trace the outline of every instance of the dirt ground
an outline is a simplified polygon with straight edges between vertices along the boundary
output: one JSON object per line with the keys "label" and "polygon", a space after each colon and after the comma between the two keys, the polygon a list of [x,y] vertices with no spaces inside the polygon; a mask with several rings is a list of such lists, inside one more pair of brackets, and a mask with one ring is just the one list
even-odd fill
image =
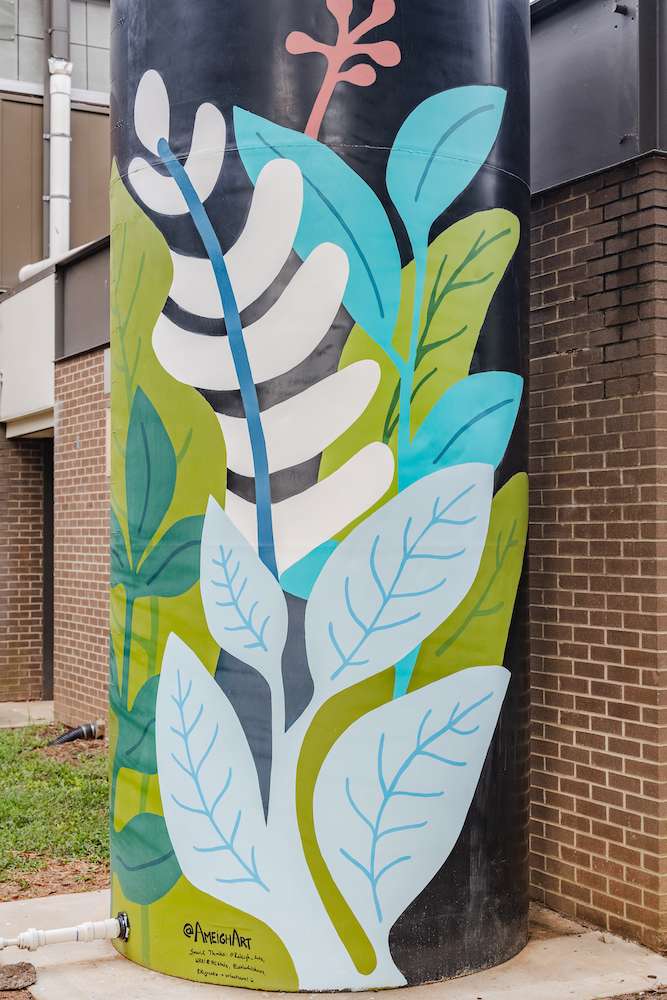
{"label": "dirt ground", "polygon": [[[0,883],[0,903],[23,898],[33,898],[66,893],[90,891],[109,887],[109,870],[107,865],[82,861],[57,861],[51,860],[48,868],[22,872],[13,878]],[[1,991],[0,1000],[4,1000]]]}
{"label": "dirt ground", "polygon": [[[76,762],[89,756],[104,755],[108,754],[108,743],[104,738],[95,740],[79,740],[62,745],[34,747],[33,753],[45,756],[63,762]],[[54,725],[45,728],[44,736],[45,740],[53,739],[65,731],[62,726]]]}
{"label": "dirt ground", "polygon": [[629,994],[616,995],[612,997],[602,998],[600,1000],[657,1000],[657,998],[667,998],[667,986],[658,986],[658,988]]}

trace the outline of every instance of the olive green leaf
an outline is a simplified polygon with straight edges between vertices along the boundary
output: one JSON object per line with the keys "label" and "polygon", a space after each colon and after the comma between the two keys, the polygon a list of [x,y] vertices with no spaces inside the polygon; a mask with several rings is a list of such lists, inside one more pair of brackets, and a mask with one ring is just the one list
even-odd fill
{"label": "olive green leaf", "polygon": [[472,587],[460,605],[422,644],[409,687],[413,691],[459,670],[481,665],[502,664],[518,586],[522,570],[528,523],[528,476],[519,472],[496,495],[493,502],[487,539],[477,575]]}
{"label": "olive green leaf", "polygon": [[[454,224],[432,243],[428,253],[425,301],[422,306],[422,325],[418,343],[412,397],[412,428],[413,434],[447,389],[467,375],[487,311],[500,281],[518,245],[519,223],[517,217],[505,210],[493,209],[472,215]],[[409,329],[415,278],[414,261],[404,269],[402,300],[397,329],[406,342],[405,334]],[[395,432],[398,416],[398,385],[396,381],[383,428],[383,440],[389,441]],[[403,342],[395,344],[403,354]]]}
{"label": "olive green leaf", "polygon": [[[517,217],[502,208],[473,214],[449,227],[429,246],[425,295],[413,386],[412,429],[413,435],[445,391],[468,374],[481,330],[494,294],[518,245],[519,223]],[[394,363],[359,325],[353,328],[341,356],[340,369],[360,360],[371,358],[377,362],[381,371],[381,382],[371,402],[360,418],[323,453],[319,475],[322,480],[338,469],[364,446],[374,441],[383,441],[395,450],[398,413],[399,378]],[[403,356],[407,355],[415,282],[415,266],[413,261],[403,269],[401,304],[393,341],[394,348]],[[355,526],[356,522],[340,533],[342,538]],[[375,507],[387,501],[386,495]]]}
{"label": "olive green leaf", "polygon": [[[474,666],[502,663],[523,562],[528,516],[528,478],[521,472],[513,477],[494,498],[487,541],[476,579],[468,596],[439,629],[423,643],[411,681],[410,690],[417,690],[448,674]],[[372,945],[329,872],[318,845],[314,827],[313,800],[316,781],[326,756],[339,737],[358,719],[392,699],[394,692],[394,671],[392,667],[334,696],[320,708],[304,738],[297,770],[296,799],[297,814],[305,857],[324,906],[358,969],[365,973],[373,970],[375,958]]]}

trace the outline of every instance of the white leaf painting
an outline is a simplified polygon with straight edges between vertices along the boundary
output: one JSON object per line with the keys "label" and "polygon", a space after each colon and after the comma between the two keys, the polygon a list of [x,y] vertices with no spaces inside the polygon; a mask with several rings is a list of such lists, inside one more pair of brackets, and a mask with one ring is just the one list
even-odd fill
{"label": "white leaf painting", "polygon": [[[263,411],[262,421],[267,447],[269,471],[276,472],[304,462],[322,451],[329,443],[350,426],[351,421],[362,414],[376,391],[380,378],[380,369],[376,362],[370,359],[357,362],[323,379],[294,396]],[[228,469],[243,475],[252,477],[253,465],[250,438],[246,421],[242,418],[219,414],[219,418],[226,444]],[[294,427],[299,427],[299,434],[294,434]]]}
{"label": "white leaf painting", "polygon": [[[202,201],[206,201],[214,189],[222,168],[226,142],[226,124],[223,116],[214,105],[205,102],[199,108],[195,117],[189,153],[184,164],[185,171]],[[169,140],[170,111],[168,95],[162,78],[155,70],[148,70],[139,83],[135,103],[135,129],[139,138],[150,152],[157,156],[159,140]],[[149,208],[158,213],[171,216],[184,215],[188,210],[186,202],[174,180],[159,172],[144,158],[135,156],[128,166],[128,180],[140,200]]]}
{"label": "white leaf painting", "polygon": [[200,590],[210,633],[222,648],[257,669],[272,682],[279,676],[288,623],[286,601],[279,583],[258,558],[246,539],[214,498],[210,496],[205,517],[200,552]]}
{"label": "white leaf painting", "polygon": [[378,981],[389,980],[393,965],[388,947],[388,936],[392,925],[444,864],[455,845],[465,821],[494,732],[510,676],[506,668],[491,666],[466,669],[378,708],[354,723],[333,747],[320,772],[315,791],[315,821],[319,845],[331,873],[376,948],[380,968],[374,973]]}
{"label": "white leaf painting", "polygon": [[[215,270],[209,244],[206,257],[189,257],[170,247],[174,273],[168,301],[174,305],[160,315],[153,332],[153,350],[164,369],[178,381],[208,392],[242,392],[243,414],[224,412],[225,401],[214,402],[226,444],[229,471],[259,484],[257,503],[231,489],[227,491],[226,511],[247,540],[257,548],[258,525],[263,525],[265,547],[270,527],[275,551],[266,564],[280,574],[371,508],[389,490],[395,474],[392,450],[380,441],[369,444],[326,480],[298,486],[294,494],[269,502],[269,475],[294,469],[316,458],[355,423],[373,400],[381,378],[378,362],[367,358],[304,386],[297,377],[278,402],[248,417],[248,406],[257,411],[256,387],[291,373],[319,348],[337,318],[350,281],[350,263],[344,248],[325,240],[313,246],[282,289],[253,321],[238,328],[242,348],[228,334],[206,335],[199,329],[202,321],[230,322],[224,311],[233,303],[233,324],[241,323],[241,311],[255,305],[274,284],[293,252],[303,222],[304,180],[298,164],[282,157],[266,163],[256,177],[245,223],[234,244],[222,252]],[[204,104],[196,114],[190,151],[183,165],[180,186],[175,176],[179,169],[172,161],[171,177],[155,170],[146,159],[136,158],[129,166],[128,179],[138,197],[155,212],[169,217],[187,210],[183,185],[192,185],[190,195],[203,204],[217,183],[224,162],[225,121],[213,105]],[[176,158],[168,145],[170,109],[164,82],[152,69],[140,81],[135,107],[135,131],[150,153]],[[248,356],[243,385],[239,375],[239,350]],[[224,271],[228,298],[226,306],[219,284]],[[299,541],[300,527],[288,524],[295,517],[305,525]],[[329,502],[344,495],[344,503]]]}
{"label": "white leaf painting", "polygon": [[493,467],[486,465],[470,464],[452,467],[426,476],[391,500],[357,527],[335,550],[316,581],[306,609],[305,628],[308,657],[321,698],[392,665],[411,651],[459,605],[475,579],[486,539],[493,488]]}
{"label": "white leaf painting", "polygon": [[190,648],[172,633],[167,642],[163,659],[156,705],[156,746],[162,804],[170,838],[183,873],[192,884],[203,891],[241,907],[263,907],[262,899],[271,891],[271,858],[256,771],[243,729],[229,701]]}
{"label": "white leaf painting", "polygon": [[134,119],[135,131],[141,143],[154,155],[158,156],[158,143],[162,137],[169,138],[171,116],[169,100],[166,88],[160,74],[154,70],[147,70],[139,82],[135,98],[134,113]]}
{"label": "white leaf painting", "polygon": [[[339,309],[348,273],[347,259],[343,252],[332,244],[321,244],[298,270],[274,305],[267,310],[261,318],[244,328],[244,338],[255,383],[260,384],[290,371],[314,350],[328,331]],[[227,337],[201,336],[175,324],[163,315],[158,321],[153,336],[153,345],[157,356],[164,368],[175,377],[204,389],[220,391],[239,390],[239,384]]]}
{"label": "white leaf painting", "polygon": [[[303,197],[302,175],[296,164],[288,160],[276,160],[269,164],[258,178],[245,224],[238,238],[225,255],[225,261],[236,296],[239,309],[243,310],[257,299],[277,278],[291,251],[300,221]],[[212,265],[208,259],[191,257],[172,251],[173,279],[170,297],[184,310],[207,318],[221,319],[224,315]],[[274,197],[276,189],[281,190],[281,197],[277,202]],[[249,257],[254,265],[248,268]]]}
{"label": "white leaf painting", "polygon": [[[281,573],[343,529],[364,510],[371,506],[391,485],[394,466],[391,451],[381,443],[375,442],[365,447],[329,476],[303,491],[273,504],[273,519],[278,567]],[[239,529],[253,546],[258,546],[254,505],[228,490],[226,496],[226,510]]]}

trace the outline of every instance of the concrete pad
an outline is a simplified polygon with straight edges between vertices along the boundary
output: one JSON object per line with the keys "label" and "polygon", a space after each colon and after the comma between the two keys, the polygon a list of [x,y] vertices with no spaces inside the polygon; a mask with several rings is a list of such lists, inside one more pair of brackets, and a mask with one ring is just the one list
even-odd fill
{"label": "concrete pad", "polygon": [[531,940],[538,940],[584,933],[585,929],[582,925],[564,916],[535,903],[530,903],[529,932]]}
{"label": "concrete pad", "polygon": [[[403,991],[384,991],[382,1000],[476,1000],[595,1000],[667,984],[667,958],[608,934],[581,928],[565,920],[558,932],[560,918],[537,912],[537,920],[557,935],[533,939],[522,953],[500,967],[457,980]],[[145,970],[119,957],[108,942],[94,944],[50,946],[29,955],[12,948],[0,953],[0,963],[12,963],[27,956],[37,968],[37,983],[30,989],[36,1000],[140,1000],[239,1000],[239,989],[189,983]],[[69,925],[108,916],[108,892],[93,892],[0,904],[0,936],[9,936],[29,927],[47,928]],[[362,992],[360,999],[374,995]]]}
{"label": "concrete pad", "polygon": [[7,728],[19,728],[30,725],[45,723],[53,723],[53,701],[34,701],[32,702],[0,702],[0,729]]}

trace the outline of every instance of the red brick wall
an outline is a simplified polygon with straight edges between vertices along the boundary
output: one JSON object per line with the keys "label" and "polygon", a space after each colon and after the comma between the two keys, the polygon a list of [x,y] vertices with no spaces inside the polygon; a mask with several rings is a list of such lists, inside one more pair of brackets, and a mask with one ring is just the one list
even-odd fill
{"label": "red brick wall", "polygon": [[4,426],[0,424],[0,701],[40,700],[42,692],[42,553],[43,531],[43,446],[40,440],[6,439]]}
{"label": "red brick wall", "polygon": [[530,386],[532,502],[531,593],[533,735],[532,747],[532,884],[535,897],[556,909],[655,946],[667,945],[667,517],[664,504],[667,499],[667,158],[652,157],[538,197],[533,206],[533,279]]}
{"label": "red brick wall", "polygon": [[73,724],[106,716],[108,645],[108,588],[109,584],[107,443],[106,418],[108,398],[104,393],[104,351],[100,350],[57,363],[55,381],[56,411],[56,431],[54,461],[54,695],[56,719]]}

